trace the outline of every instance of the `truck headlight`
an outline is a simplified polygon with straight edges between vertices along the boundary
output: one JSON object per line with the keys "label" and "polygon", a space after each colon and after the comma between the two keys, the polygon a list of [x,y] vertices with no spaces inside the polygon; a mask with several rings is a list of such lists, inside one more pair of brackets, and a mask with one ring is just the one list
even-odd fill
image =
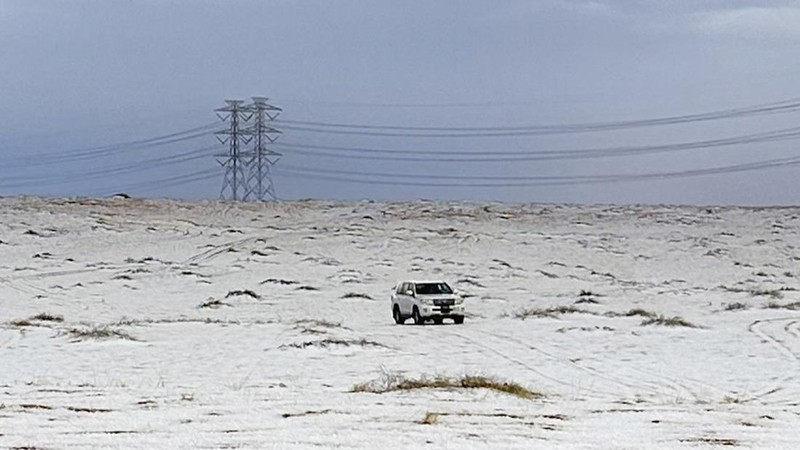
{"label": "truck headlight", "polygon": [[464,303],[464,298],[459,296],[460,297],[456,297],[455,302],[455,304],[460,305]]}

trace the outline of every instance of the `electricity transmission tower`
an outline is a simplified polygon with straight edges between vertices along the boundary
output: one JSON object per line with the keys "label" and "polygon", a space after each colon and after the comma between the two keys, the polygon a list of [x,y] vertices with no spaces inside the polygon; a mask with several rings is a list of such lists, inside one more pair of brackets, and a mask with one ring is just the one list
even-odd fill
{"label": "electricity transmission tower", "polygon": [[262,201],[267,197],[273,200],[277,200],[271,173],[271,168],[278,160],[283,155],[265,147],[269,143],[273,143],[279,137],[280,131],[266,123],[275,120],[282,110],[280,108],[267,103],[267,97],[253,97],[253,103],[246,108],[252,116],[253,125],[245,130],[246,134],[252,137],[254,143],[248,167],[249,171],[247,180],[248,188],[245,196],[246,200],[253,196],[255,200]]}
{"label": "electricity transmission tower", "polygon": [[[228,123],[228,129],[216,132],[217,138],[221,143],[228,145],[228,153],[216,155],[218,163],[226,168],[220,195],[220,199],[229,199],[235,201],[245,199],[248,192],[246,173],[246,154],[241,151],[242,144],[250,141],[242,132],[242,124],[250,118],[249,110],[243,106],[243,100],[226,100],[227,106],[215,110],[220,120]],[[220,135],[226,136],[220,139]]]}

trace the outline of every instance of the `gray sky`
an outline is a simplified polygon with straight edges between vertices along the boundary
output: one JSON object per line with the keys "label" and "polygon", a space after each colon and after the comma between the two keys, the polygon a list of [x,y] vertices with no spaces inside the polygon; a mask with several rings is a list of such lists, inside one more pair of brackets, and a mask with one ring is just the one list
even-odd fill
{"label": "gray sky", "polygon": [[[726,110],[800,98],[800,1],[664,0],[419,1],[187,0],[0,0],[0,194],[95,195],[122,192],[138,195],[217,199],[223,172],[211,157],[221,146],[186,162],[164,165],[158,160],[202,150],[216,143],[212,134],[167,145],[143,148],[89,148],[151,138],[212,123],[224,99],[264,95],[283,109],[282,121],[448,128],[534,126],[640,120]],[[796,180],[800,165],[720,175],[591,184],[532,185],[530,178],[679,172],[800,156],[798,138],[622,157],[498,161],[500,154],[650,146],[723,139],[800,126],[800,107],[787,112],[667,126],[626,128],[601,132],[519,136],[424,138],[402,130],[402,136],[368,136],[292,130],[290,123],[273,149],[285,155],[273,169],[279,198],[398,199],[458,199],[527,202],[753,204],[800,204]],[[180,185],[180,177],[218,168],[218,176]],[[524,186],[415,186],[413,182],[456,184],[528,184]],[[484,152],[489,162],[462,161],[470,152]],[[316,147],[383,150],[377,153],[322,149]]]}

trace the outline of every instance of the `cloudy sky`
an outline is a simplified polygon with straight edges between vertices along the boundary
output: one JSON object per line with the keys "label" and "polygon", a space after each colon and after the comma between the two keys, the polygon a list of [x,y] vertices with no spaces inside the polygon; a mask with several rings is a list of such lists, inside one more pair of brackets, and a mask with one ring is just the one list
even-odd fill
{"label": "cloudy sky", "polygon": [[[213,155],[226,150],[214,140],[214,111],[226,100],[265,96],[284,110],[275,126],[284,132],[271,149],[284,155],[272,170],[279,198],[396,199],[459,199],[527,202],[746,204],[800,204],[798,129],[800,125],[800,1],[672,0],[487,0],[483,1],[265,0],[0,0],[0,195],[33,194],[67,196],[126,192],[134,195],[213,199],[219,197],[223,172]],[[690,119],[674,125],[642,120],[686,117]],[[779,105],[771,114],[752,113],[760,105]],[[613,124],[596,130],[585,124]],[[710,120],[691,119],[711,112]],[[160,139],[177,132],[179,139]]]}

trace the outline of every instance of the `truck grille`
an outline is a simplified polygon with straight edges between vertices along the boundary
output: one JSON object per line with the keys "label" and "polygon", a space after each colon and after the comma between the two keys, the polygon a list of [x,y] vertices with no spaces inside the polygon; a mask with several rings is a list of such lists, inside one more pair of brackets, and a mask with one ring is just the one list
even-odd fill
{"label": "truck grille", "polygon": [[453,299],[438,299],[434,300],[434,305],[439,306],[451,306],[455,304],[455,300]]}

